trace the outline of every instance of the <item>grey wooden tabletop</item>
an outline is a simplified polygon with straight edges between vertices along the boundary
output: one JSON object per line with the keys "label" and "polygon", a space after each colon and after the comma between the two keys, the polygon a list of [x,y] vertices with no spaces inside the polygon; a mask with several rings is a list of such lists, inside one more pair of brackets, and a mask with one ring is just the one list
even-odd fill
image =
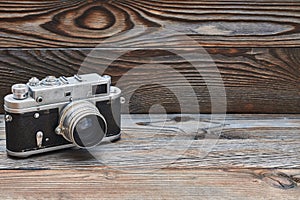
{"label": "grey wooden tabletop", "polygon": [[105,143],[89,151],[80,149],[68,149],[35,156],[24,159],[14,159],[7,156],[5,150],[5,137],[3,125],[1,129],[0,152],[0,178],[1,198],[7,199],[14,198],[38,199],[42,198],[77,199],[91,198],[102,199],[295,199],[299,199],[300,191],[299,187],[300,181],[300,115],[227,115],[224,121],[217,116],[205,115],[139,115],[122,115],[122,121],[123,127],[121,140],[113,143]]}

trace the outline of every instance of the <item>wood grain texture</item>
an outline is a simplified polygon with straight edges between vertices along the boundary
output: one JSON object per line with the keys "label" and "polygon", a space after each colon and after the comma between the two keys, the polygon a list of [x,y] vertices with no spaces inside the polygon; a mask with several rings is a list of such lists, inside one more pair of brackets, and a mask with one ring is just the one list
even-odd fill
{"label": "wood grain texture", "polygon": [[[169,169],[158,171],[154,173],[126,173],[118,172],[109,169],[92,167],[86,170],[0,170],[0,193],[2,198],[7,199],[109,199],[206,199],[210,200],[237,199],[244,199],[248,200],[253,199],[263,200],[268,199],[275,199],[298,200],[300,193],[299,187],[295,186],[297,184],[296,179],[300,172],[299,170],[281,170],[277,171],[273,170],[248,170],[244,169],[236,170],[175,170]],[[282,188],[272,187],[273,183],[277,185],[282,184]],[[278,177],[279,182],[275,181]],[[288,188],[283,189],[284,185]]]}
{"label": "wood grain texture", "polygon": [[103,144],[89,151],[78,149],[68,149],[35,156],[24,159],[14,159],[7,157],[5,150],[5,140],[4,133],[0,133],[0,170],[16,169],[25,170],[70,169],[86,170],[92,167],[105,167],[120,171],[130,172],[134,171],[149,172],[167,168],[176,169],[232,169],[236,168],[295,169],[300,168],[300,122],[299,115],[228,115],[223,124],[220,116],[214,116],[211,122],[211,115],[201,115],[197,121],[198,115],[171,115],[167,116],[153,115],[122,115],[122,138],[119,142]]}
{"label": "wood grain texture", "polygon": [[[92,150],[68,149],[23,159],[14,159],[6,156],[3,123],[0,119],[0,194],[2,199],[92,199],[277,199],[298,200],[300,195],[299,185],[300,181],[300,122],[299,115],[286,115],[300,112],[299,86],[300,46],[300,2],[296,0],[236,0],[232,1],[192,0],[71,0],[67,1],[57,0],[10,0],[0,2],[0,105],[5,94],[9,93],[11,84],[27,81],[32,75],[41,78],[47,75],[68,76],[75,74],[84,64],[84,71],[101,71],[113,77],[113,83],[122,89],[131,113],[164,112],[161,107],[150,107],[160,103],[168,113],[182,112],[180,102],[171,89],[177,87],[183,101],[190,109],[183,111],[191,113],[211,113],[212,102],[222,99],[221,93],[212,99],[203,76],[209,76],[211,85],[221,86],[213,70],[214,65],[207,57],[200,60],[201,74],[181,56],[193,55],[198,47],[204,46],[219,70],[226,89],[228,113],[286,113],[282,115],[228,115],[224,124],[220,114],[211,122],[211,115],[181,115],[122,115],[122,139],[115,143],[105,143]],[[115,60],[102,51],[112,47],[111,56],[127,48],[143,48],[140,50],[132,50]],[[192,94],[187,92],[189,88],[195,92],[200,109],[192,109]],[[85,58],[96,45],[99,52],[83,64]],[[176,48],[180,55],[173,53],[166,48]],[[153,84],[145,84],[151,78],[157,82]],[[169,70],[162,70],[164,66],[169,66]],[[189,82],[188,88],[184,81]],[[179,74],[185,79],[179,79]]]}
{"label": "wood grain texture", "polygon": [[[129,44],[137,46],[151,46],[155,43],[163,44],[167,37],[177,37],[176,31],[186,34],[203,46],[266,47],[294,47],[300,45],[299,22],[300,1],[285,0],[273,1],[264,0],[256,1],[252,0],[246,1],[229,1],[175,0],[171,1],[167,0],[160,1],[156,0],[113,0],[86,1],[80,0],[62,1],[58,0],[36,1],[9,0],[0,4],[0,47],[93,47],[111,37],[116,36],[116,40],[123,42],[125,46]],[[146,30],[137,33],[124,35],[126,31],[132,30],[139,26],[145,29],[153,27],[174,30],[173,35],[167,36],[162,34],[156,38],[142,38]],[[186,41],[177,41],[177,47],[186,46]]]}
{"label": "wood grain texture", "polygon": [[[168,49],[152,49],[134,50],[128,49],[124,50],[108,49],[102,49],[94,50],[95,54],[86,61],[91,49],[66,49],[46,50],[42,49],[30,50],[0,50],[0,103],[3,104],[3,97],[10,92],[11,85],[20,82],[27,82],[30,77],[35,76],[42,78],[48,75],[62,76],[60,75],[70,76],[79,72],[97,72],[109,74],[113,77],[113,83],[122,89],[123,93],[127,100],[130,113],[147,113],[152,105],[161,104],[167,112],[172,113],[182,112],[182,106],[186,106],[185,112],[208,113],[212,112],[211,101],[217,101],[222,98],[222,93],[218,94],[213,97],[208,89],[207,85],[222,86],[214,70],[214,65],[217,66],[223,80],[226,92],[227,113],[300,113],[300,67],[300,48],[207,48],[206,50],[212,61],[205,57],[196,62],[201,67],[197,69],[191,65],[190,60],[185,60],[182,56],[194,56],[195,48],[185,49],[177,49],[177,56]],[[193,103],[191,94],[185,94],[191,90],[194,91],[200,106],[199,110],[188,106]],[[113,55],[121,52],[125,54],[114,60],[107,54]],[[181,91],[180,95],[172,93],[172,88]],[[203,76],[209,77],[209,82],[204,80]],[[165,65],[169,68],[163,70]],[[149,81],[154,83],[149,85]]]}
{"label": "wood grain texture", "polygon": [[[122,139],[115,143],[106,143],[96,148],[100,157],[94,157],[88,152],[83,150],[69,149],[23,159],[14,159],[6,157],[3,127],[3,118],[0,122],[0,189],[1,198],[8,199],[41,199],[45,198],[56,199],[214,199],[277,199],[298,200],[300,195],[299,144],[300,119],[298,115],[228,115],[218,142],[207,156],[199,157],[203,142],[213,140],[213,136],[222,126],[221,116],[201,115],[200,120],[195,122],[196,115],[169,115],[165,121],[166,116],[160,115],[127,115],[122,118],[123,126]],[[174,150],[180,149],[189,140],[194,141],[178,159],[173,160],[172,152],[166,150],[170,149],[169,141],[177,135],[177,143]],[[196,134],[189,127],[195,126],[199,121],[199,128]],[[146,159],[142,158],[154,151],[157,155]],[[170,158],[168,165],[161,165]],[[116,159],[108,162],[112,155]],[[212,125],[208,122],[213,117]],[[161,146],[161,150],[155,151]]]}

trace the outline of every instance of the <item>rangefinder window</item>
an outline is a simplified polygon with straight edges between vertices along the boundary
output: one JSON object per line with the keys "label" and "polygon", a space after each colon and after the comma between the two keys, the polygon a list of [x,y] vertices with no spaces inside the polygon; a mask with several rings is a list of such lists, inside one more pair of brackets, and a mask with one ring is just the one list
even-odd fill
{"label": "rangefinder window", "polygon": [[103,94],[107,94],[107,90],[108,90],[107,84],[101,84],[99,85],[93,85],[92,88],[93,95]]}
{"label": "rangefinder window", "polygon": [[65,92],[65,96],[68,97],[70,97],[71,96],[71,92]]}

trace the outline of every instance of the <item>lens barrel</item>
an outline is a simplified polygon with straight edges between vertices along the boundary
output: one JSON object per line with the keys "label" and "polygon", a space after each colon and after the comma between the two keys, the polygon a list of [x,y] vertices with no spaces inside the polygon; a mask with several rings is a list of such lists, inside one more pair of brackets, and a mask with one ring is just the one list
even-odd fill
{"label": "lens barrel", "polygon": [[99,144],[105,136],[107,131],[107,124],[105,118],[101,115],[99,111],[95,105],[87,101],[77,101],[69,104],[62,110],[61,115],[60,124],[62,124],[62,131],[61,133],[65,139],[73,143],[77,146],[81,148],[88,148],[93,147]]}

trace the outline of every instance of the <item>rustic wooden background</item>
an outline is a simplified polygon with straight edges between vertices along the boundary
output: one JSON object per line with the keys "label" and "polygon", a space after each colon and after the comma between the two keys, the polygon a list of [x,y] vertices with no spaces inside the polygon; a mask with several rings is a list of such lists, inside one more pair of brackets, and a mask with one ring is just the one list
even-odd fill
{"label": "rustic wooden background", "polygon": [[[300,112],[300,0],[101,0],[9,0],[0,2],[0,104],[4,103],[2,97],[10,92],[10,85],[19,82],[25,82],[32,76],[43,77],[47,75],[68,76],[76,73],[88,54],[97,46],[96,51],[100,52],[113,41],[119,44],[113,48],[112,54],[128,47],[142,47],[146,49],[129,51],[117,60],[111,60],[103,54],[86,63],[86,68],[94,70],[113,62],[105,73],[112,75],[114,85],[133,68],[149,63],[149,71],[159,71],[162,64],[170,65],[190,82],[198,98],[201,110],[187,110],[196,113],[211,113],[211,102],[209,93],[203,78],[185,59],[167,50],[170,44],[185,55],[193,54],[199,47],[204,47],[216,64],[224,81],[227,98],[227,110],[229,114],[223,124],[221,119],[210,123],[211,115],[201,115],[200,120],[194,115],[181,116],[177,114],[170,115],[166,121],[164,115],[122,115],[122,139],[116,143],[109,143],[98,146],[100,160],[93,157],[85,150],[71,149],[36,156],[25,159],[12,159],[6,155],[4,125],[3,118],[0,119],[0,196],[5,199],[39,199],[43,198],[62,199],[83,199],[87,198],[108,199],[283,199],[298,200],[300,195],[299,129],[300,125],[299,115],[287,115]],[[177,99],[168,89],[155,84],[145,86],[135,91],[133,96],[129,99],[131,113],[147,113],[150,106],[160,102],[170,114],[180,112]],[[125,96],[131,93],[135,86],[147,78],[147,74],[138,73],[120,86]],[[207,156],[201,156],[203,152],[202,146],[215,141],[216,133],[223,128],[215,145]],[[184,150],[177,159],[170,158],[168,150]],[[147,37],[147,30],[154,27],[162,32],[153,37]],[[184,39],[178,41],[178,32],[185,34],[197,43],[190,43]],[[184,93],[186,88],[175,75],[173,80]],[[157,82],[165,82],[168,74],[164,70],[164,76],[156,76]],[[210,74],[213,68],[209,64],[203,68],[203,73]],[[175,136],[179,136],[175,141],[176,146],[168,146],[168,142]],[[159,148],[157,155],[149,158],[148,154],[152,152]],[[170,35],[162,34],[164,29],[173,29]],[[189,147],[181,149],[186,142],[191,143]],[[218,87],[220,82],[214,82],[214,76],[211,82]],[[161,164],[167,161],[168,165],[161,169]],[[143,27],[138,32],[132,31],[137,27]],[[184,100],[189,101],[190,96],[183,96]],[[167,49],[155,49],[158,45]],[[199,127],[196,131],[190,127]],[[252,113],[252,115],[236,113]]]}
{"label": "rustic wooden background", "polygon": [[[10,85],[19,82],[25,82],[32,76],[43,77],[47,75],[71,75],[76,73],[81,64],[91,49],[105,40],[114,36],[116,40],[124,45],[116,48],[122,48],[127,45],[145,47],[150,48],[140,51],[132,51],[116,60],[106,72],[113,76],[114,83],[129,70],[139,65],[156,62],[158,66],[153,66],[153,70],[159,70],[159,64],[168,63],[181,73],[186,75],[193,87],[199,99],[201,113],[211,113],[211,106],[210,97],[205,84],[197,72],[191,68],[189,63],[168,51],[151,49],[156,42],[163,46],[166,39],[163,34],[155,38],[144,38],[142,32],[135,35],[128,34],[122,35],[125,31],[129,31],[138,26],[146,28],[150,27],[171,29],[184,33],[196,41],[200,46],[204,47],[214,60],[220,71],[226,88],[228,113],[300,113],[300,86],[299,82],[300,72],[300,25],[299,20],[300,12],[300,2],[293,0],[262,0],[232,1],[190,0],[186,1],[176,0],[101,0],[97,1],[71,0],[67,1],[55,0],[10,0],[0,3],[0,105],[4,95],[10,92]],[[138,91],[130,101],[130,112],[135,113],[144,113],[148,111],[148,106],[157,102],[153,94],[164,94],[163,98],[159,99],[168,112],[172,113],[180,111],[175,98],[162,88],[149,85]],[[125,84],[121,85],[125,95],[131,90],[131,86],[140,80],[143,74],[138,74]],[[186,41],[176,41],[175,46],[189,52],[194,52],[198,45],[186,45]],[[108,62],[101,57],[89,64],[95,68]],[[142,95],[144,104],[138,103]],[[157,77],[158,80],[164,81],[162,77]],[[176,39],[176,33],[172,36]],[[209,65],[206,70],[210,71]]]}

